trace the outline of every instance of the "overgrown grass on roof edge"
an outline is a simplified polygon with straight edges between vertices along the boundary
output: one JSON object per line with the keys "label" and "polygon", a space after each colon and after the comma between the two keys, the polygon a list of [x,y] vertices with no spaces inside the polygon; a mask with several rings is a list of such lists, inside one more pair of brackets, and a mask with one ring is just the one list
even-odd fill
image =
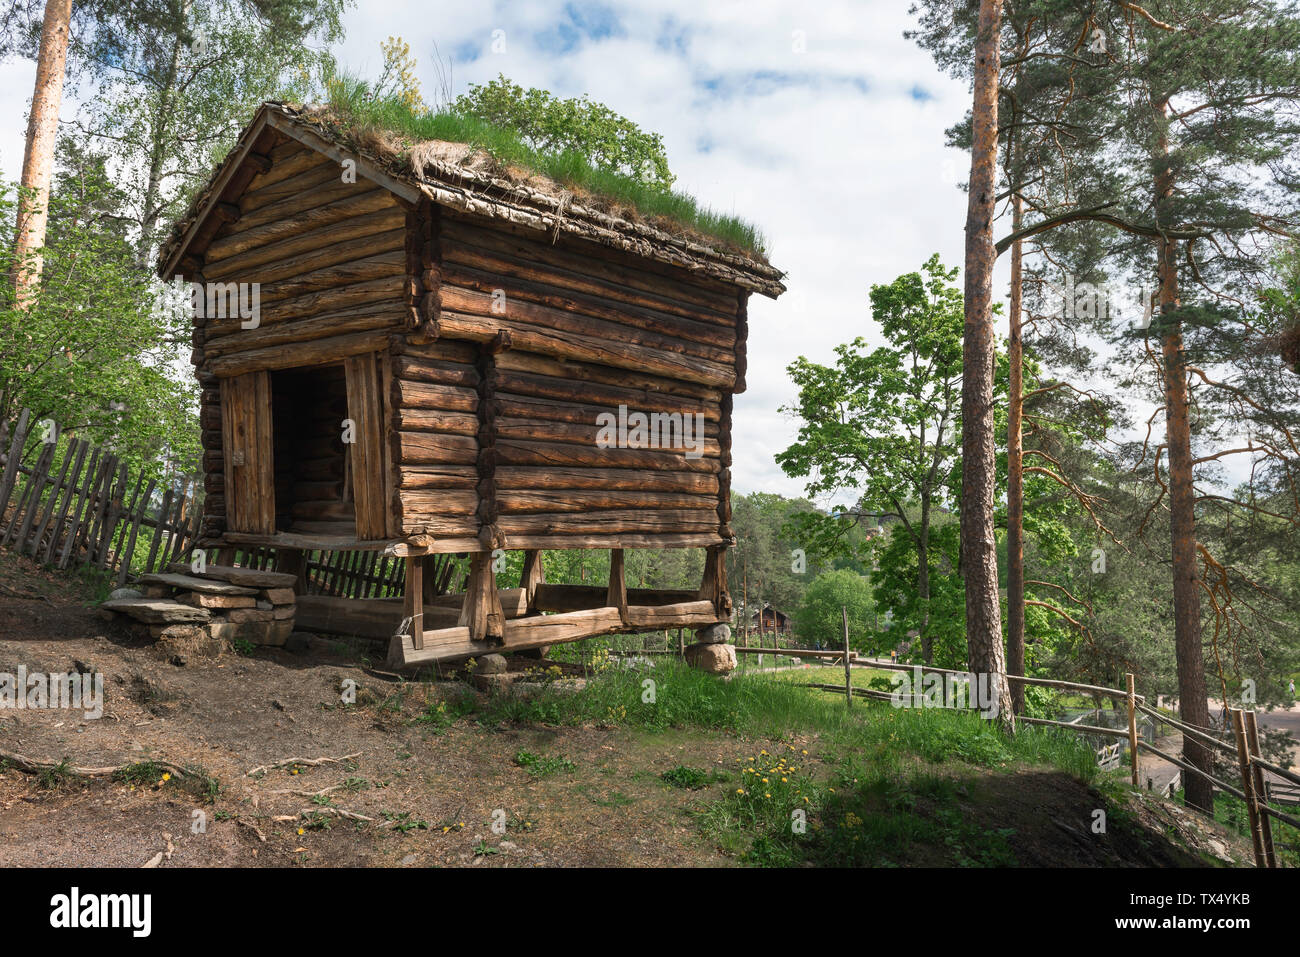
{"label": "overgrown grass on roof edge", "polygon": [[756,227],[736,217],[715,212],[681,191],[661,191],[635,178],[595,168],[582,156],[572,152],[545,154],[529,147],[514,130],[498,127],[477,118],[447,111],[418,113],[396,96],[374,97],[365,81],[347,75],[335,77],[329,85],[329,102],[324,105],[343,132],[372,128],[416,142],[432,140],[465,143],[488,154],[505,167],[513,166],[546,176],[571,191],[590,194],[598,205],[622,206],[635,211],[636,216],[666,231],[695,233],[707,243],[724,245],[758,257],[765,257],[765,238]]}

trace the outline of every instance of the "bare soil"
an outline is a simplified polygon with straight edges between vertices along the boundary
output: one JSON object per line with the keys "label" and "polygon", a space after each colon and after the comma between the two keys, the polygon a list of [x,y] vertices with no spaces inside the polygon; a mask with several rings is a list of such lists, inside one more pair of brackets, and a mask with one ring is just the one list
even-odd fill
{"label": "bare soil", "polygon": [[[108,620],[65,578],[44,572],[10,553],[0,553],[0,673],[98,671],[105,677],[104,717],[94,720],[70,710],[0,709],[0,749],[37,761],[99,767],[159,761],[203,771],[129,783],[109,775],[71,778],[58,785],[0,762],[0,866],[208,866],[731,866],[737,862],[700,832],[691,811],[722,796],[726,782],[695,791],[671,788],[658,775],[678,765],[734,773],[737,757],[778,742],[688,729],[651,734],[619,727],[482,727],[469,718],[443,726],[413,720],[449,690],[436,684],[401,685],[347,645],[306,654],[267,649],[213,658],[159,650]],[[1101,797],[1062,773],[1029,768],[1012,773],[975,770],[967,812],[986,827],[1015,827],[1012,845],[1021,864],[1161,866],[1206,863],[1210,840],[1221,844],[1235,861],[1250,860],[1237,838],[1165,804],[1135,799],[1132,825],[1141,840],[1091,841],[1087,824]],[[571,760],[573,767],[537,777],[515,762],[518,751]],[[785,741],[819,755],[817,735],[795,735]],[[340,691],[350,680],[359,689],[357,706],[342,707]],[[918,856],[916,864],[950,864],[936,851]],[[213,777],[219,790],[209,803],[204,775]]]}

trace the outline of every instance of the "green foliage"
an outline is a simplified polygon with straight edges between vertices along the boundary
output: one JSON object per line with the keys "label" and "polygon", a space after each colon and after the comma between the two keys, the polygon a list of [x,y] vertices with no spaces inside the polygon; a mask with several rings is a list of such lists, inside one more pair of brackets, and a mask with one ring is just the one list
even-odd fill
{"label": "green foliage", "polygon": [[[910,537],[897,526],[879,539],[876,554],[877,567],[872,576],[873,598],[877,608],[890,611],[886,628],[878,639],[881,648],[893,647],[907,640],[906,636],[919,630],[928,616],[930,638],[933,643],[933,665],[940,667],[964,667],[967,660],[964,612],[965,595],[964,584],[958,571],[959,547],[959,526],[954,520],[931,529],[930,546],[928,550],[930,597],[928,602],[922,602],[916,587],[918,555]],[[919,647],[913,647],[911,658],[919,661]]]}
{"label": "green foliage", "polygon": [[870,584],[866,578],[849,569],[835,569],[822,572],[810,584],[795,615],[797,632],[804,642],[826,648],[841,648],[843,643],[843,609],[847,610],[851,644],[857,650],[876,654],[880,649],[868,638],[875,608]]}
{"label": "green foliage", "polygon": [[679,765],[660,774],[660,778],[665,782],[675,788],[689,790],[698,790],[707,786],[712,780],[712,775],[708,772],[700,769]]}
{"label": "green foliage", "polygon": [[471,84],[469,92],[458,97],[452,106],[453,111],[463,116],[476,118],[496,127],[514,130],[531,149],[544,154],[572,153],[582,157],[596,169],[638,179],[657,190],[668,191],[675,179],[669,169],[661,135],[644,131],[635,123],[585,96],[563,99],[538,88],[525,89],[500,74],[486,85]]}
{"label": "green foliage", "polygon": [[514,757],[515,764],[524,769],[535,777],[546,777],[559,772],[572,773],[576,770],[576,764],[565,756],[540,756],[526,750],[519,750]]}
{"label": "green foliage", "polygon": [[[117,218],[123,193],[109,181],[105,157],[79,153],[65,139],[61,153],[65,166],[55,185],[39,296],[25,309],[15,307],[11,284],[0,289],[0,391],[6,399],[0,416],[11,419],[20,407],[30,408],[34,422],[49,418],[61,431],[110,448],[133,468],[156,467],[163,458],[195,463],[199,453],[192,385],[182,364],[190,349],[188,324],[177,315],[156,309],[155,290],[139,269]],[[11,230],[14,192],[0,193],[0,218]],[[5,251],[0,257],[7,273],[12,255],[12,237],[6,233],[0,244]]]}
{"label": "green foliage", "polygon": [[764,243],[757,228],[734,217],[711,210],[684,193],[646,182],[615,169],[599,167],[592,159],[574,150],[551,152],[531,147],[515,128],[495,125],[480,117],[449,109],[420,111],[408,102],[409,97],[400,92],[385,93],[359,78],[327,66],[322,69],[321,96],[346,136],[348,130],[380,129],[414,142],[436,140],[466,143],[484,151],[504,166],[535,171],[576,192],[587,194],[608,205],[625,206],[664,227],[689,229],[712,241],[762,256]]}

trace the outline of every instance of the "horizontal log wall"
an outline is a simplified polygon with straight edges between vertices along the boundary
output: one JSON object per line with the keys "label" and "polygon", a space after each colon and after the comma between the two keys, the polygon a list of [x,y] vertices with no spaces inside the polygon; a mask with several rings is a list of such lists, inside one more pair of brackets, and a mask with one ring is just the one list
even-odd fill
{"label": "horizontal log wall", "polygon": [[[436,220],[437,340],[431,343],[398,342],[392,362],[391,406],[398,509],[403,531],[467,539],[478,535],[484,549],[495,540],[510,548],[577,547],[708,545],[729,536],[730,392],[736,385],[737,349],[743,350],[743,299],[732,289],[684,279],[669,267],[648,268],[638,260],[571,243],[555,246],[533,234],[483,224],[443,209]],[[698,458],[681,445],[655,448],[602,447],[596,443],[603,413],[618,417],[621,405],[629,412],[674,417],[674,427],[703,415]]]}
{"label": "horizontal log wall", "polygon": [[386,348],[389,334],[403,326],[405,312],[407,212],[389,192],[362,178],[347,183],[341,165],[294,142],[272,148],[270,169],[253,178],[202,255],[202,276],[207,283],[259,284],[260,312],[257,328],[242,328],[238,316],[199,318],[203,341],[197,357],[200,367],[222,378],[254,370],[311,366]]}

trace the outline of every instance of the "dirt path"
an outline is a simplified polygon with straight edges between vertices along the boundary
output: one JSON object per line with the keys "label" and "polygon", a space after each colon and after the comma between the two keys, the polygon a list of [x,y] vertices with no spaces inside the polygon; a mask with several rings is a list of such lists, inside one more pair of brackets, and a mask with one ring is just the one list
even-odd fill
{"label": "dirt path", "polygon": [[[135,765],[129,780],[106,776],[55,781],[0,764],[0,866],[285,866],[731,866],[737,852],[703,836],[696,812],[731,792],[742,756],[794,746],[809,753],[810,768],[829,776],[840,758],[813,733],[774,739],[686,728],[651,733],[624,727],[485,726],[438,711],[439,701],[470,693],[463,684],[404,684],[370,667],[355,648],[320,641],[312,654],[270,650],[211,658],[162,652],[105,622],[62,580],[36,573],[11,590],[34,598],[0,597],[0,674],[94,672],[105,679],[104,715],[96,720],[72,709],[0,709],[0,749],[43,762],[69,761],[80,766]],[[1099,796],[1062,773],[1029,768],[1014,775],[955,762],[950,769],[971,782],[966,815],[989,830],[1011,829],[1021,863],[1073,866],[1199,862],[1165,837],[1171,820],[1152,816],[1141,846],[1102,847],[1085,832]],[[711,772],[712,783],[698,791],[671,787],[660,775],[680,765]],[[945,863],[941,845],[907,863]],[[147,762],[166,762],[196,772],[168,776]],[[12,573],[12,556],[3,557],[0,584]],[[356,705],[344,707],[344,690],[355,689]]]}

